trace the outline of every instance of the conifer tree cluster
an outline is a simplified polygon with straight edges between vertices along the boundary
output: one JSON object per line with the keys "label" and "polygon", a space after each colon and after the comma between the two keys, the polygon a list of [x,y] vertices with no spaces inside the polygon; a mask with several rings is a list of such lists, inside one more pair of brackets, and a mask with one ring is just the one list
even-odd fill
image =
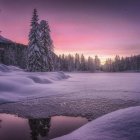
{"label": "conifer tree cluster", "polygon": [[34,72],[39,72],[52,71],[54,70],[53,65],[52,54],[53,56],[53,43],[50,34],[50,30],[49,25],[47,21],[43,20],[39,23],[39,19],[38,16],[36,8],[35,10],[34,8],[33,15],[31,22],[31,27],[29,35],[29,42],[27,50],[27,71]]}
{"label": "conifer tree cluster", "polygon": [[[70,55],[72,54],[67,55],[61,54],[63,55],[59,55],[59,56],[54,58],[54,59],[56,63],[54,63],[54,67],[56,71],[85,71],[94,72],[96,70],[100,70],[100,60],[97,55],[95,58],[93,58],[89,56],[87,60],[83,54],[79,55],[77,52],[75,55]],[[95,63],[95,61],[98,57],[98,63]]]}
{"label": "conifer tree cluster", "polygon": [[121,57],[117,55],[114,60],[110,59],[107,59],[105,63],[102,67],[102,70],[108,72],[114,72],[129,71],[140,71],[140,55],[137,55],[129,57]]}
{"label": "conifer tree cluster", "polygon": [[4,46],[4,51],[2,51],[1,55],[0,53],[1,57],[0,63],[2,63],[6,65],[11,65],[18,66],[23,69],[26,69],[26,48],[28,48],[24,45],[15,43],[7,44],[5,43],[1,44],[0,42],[0,45]]}
{"label": "conifer tree cluster", "polygon": [[93,59],[90,55],[87,59],[82,53],[81,55],[77,53],[75,55],[71,55],[71,54],[67,55],[63,54],[58,56],[53,52],[54,47],[53,46],[53,42],[51,38],[50,31],[51,33],[50,28],[48,22],[44,20],[39,21],[38,15],[36,9],[34,9],[32,18],[31,23],[31,27],[29,35],[29,42],[28,46],[16,43],[4,38],[1,35],[0,40],[1,38],[2,42],[0,42],[0,47],[2,48],[0,52],[0,63],[7,64],[5,65],[10,65],[19,66],[20,68],[27,69],[27,71],[32,72],[36,72],[57,71],[87,71],[91,72],[98,71],[112,72],[131,71],[136,71],[140,72],[140,55],[137,55],[129,57],[121,57],[117,55],[114,60],[108,58],[105,63],[105,64],[101,65],[100,58],[96,55]]}
{"label": "conifer tree cluster", "polygon": [[64,54],[57,56],[54,57],[54,67],[55,71],[70,71],[68,72],[75,71],[84,71],[93,72],[97,71],[114,72],[131,71],[135,71],[140,72],[140,55],[137,55],[129,57],[121,57],[117,55],[114,59],[112,59],[108,58],[103,65],[101,62],[98,56],[96,55],[93,59],[90,55],[87,59],[83,54],[81,55],[80,56],[77,52],[75,55],[70,55],[72,54],[66,55]]}

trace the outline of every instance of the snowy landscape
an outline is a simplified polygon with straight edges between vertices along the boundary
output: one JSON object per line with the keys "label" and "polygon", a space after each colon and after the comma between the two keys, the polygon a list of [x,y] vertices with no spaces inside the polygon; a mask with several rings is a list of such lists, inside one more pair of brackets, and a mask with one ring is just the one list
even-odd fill
{"label": "snowy landscape", "polygon": [[140,116],[140,107],[138,106],[136,107],[131,107],[127,109],[123,109],[115,112],[113,112],[91,122],[72,133],[61,138],[57,138],[54,140],[80,140],[84,138],[86,140],[103,140],[101,139],[108,140],[119,140],[117,139],[124,140],[138,140],[140,136],[139,130],[140,122],[139,118]]}
{"label": "snowy landscape", "polygon": [[140,8],[140,2],[137,0],[128,0],[128,3],[121,0],[102,0],[98,2],[95,0],[81,0],[69,1],[62,0],[58,1],[46,0],[47,1],[27,0],[14,1],[8,0],[0,0],[0,27],[3,31],[0,31],[0,140],[140,140],[140,38],[140,22],[139,18]]}
{"label": "snowy landscape", "polygon": [[[39,72],[35,73],[25,72],[19,68],[14,66],[10,66],[0,65],[0,93],[0,112],[2,113],[15,114],[21,117],[28,118],[45,118],[51,116],[81,116],[86,118],[90,121],[93,120],[86,125],[67,136],[60,138],[60,140],[80,140],[83,136],[85,140],[86,139],[100,140],[104,139],[106,140],[129,139],[133,139],[138,140],[140,136],[139,130],[140,130],[140,113],[140,85],[139,87],[140,80],[139,73],[77,73],[51,72],[47,73],[45,72],[41,73]],[[104,115],[113,111],[113,113],[103,116]],[[102,117],[100,119],[94,120],[98,117]],[[123,110],[117,111],[119,109]],[[131,129],[126,129],[129,127]]]}

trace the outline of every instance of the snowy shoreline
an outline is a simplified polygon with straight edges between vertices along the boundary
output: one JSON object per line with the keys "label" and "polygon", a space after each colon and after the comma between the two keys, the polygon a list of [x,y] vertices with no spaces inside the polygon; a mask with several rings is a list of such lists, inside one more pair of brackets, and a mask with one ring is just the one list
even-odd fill
{"label": "snowy shoreline", "polygon": [[[14,66],[8,66],[1,64],[0,67],[0,104],[11,102],[16,102],[26,98],[46,96],[47,95],[44,92],[40,93],[40,95],[37,93],[44,89],[45,89],[46,92],[46,86],[55,82],[62,81],[60,80],[68,79],[70,76],[67,75],[62,72],[26,72],[19,68]],[[48,97],[49,95],[49,94],[47,94]],[[52,93],[50,93],[51,96]]]}
{"label": "snowy shoreline", "polygon": [[54,116],[70,116],[74,117],[79,116],[87,118],[89,120],[93,120],[104,115],[117,110],[134,106],[140,106],[140,101],[127,100],[113,99],[102,98],[98,99],[75,99],[77,100],[71,99],[67,99],[66,100],[67,96],[58,96],[54,95],[56,96],[40,97],[42,98],[27,99],[13,103],[1,104],[0,107],[0,113],[15,114],[21,117],[26,118],[44,118]]}

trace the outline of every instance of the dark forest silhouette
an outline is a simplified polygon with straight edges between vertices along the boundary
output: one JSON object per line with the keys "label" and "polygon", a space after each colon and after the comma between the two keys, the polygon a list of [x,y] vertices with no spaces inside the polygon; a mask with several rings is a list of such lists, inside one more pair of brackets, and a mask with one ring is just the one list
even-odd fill
{"label": "dark forest silhouette", "polygon": [[59,57],[55,58],[55,70],[68,71],[86,71],[93,72],[98,71],[111,72],[115,72],[132,71],[140,71],[140,55],[137,55],[129,57],[121,57],[117,55],[115,58],[116,59],[110,59],[110,58],[106,60],[104,64],[101,64],[101,62],[98,56],[95,56],[95,58],[90,57],[90,56],[86,59],[84,55],[75,54],[75,56],[73,55],[66,55],[62,54],[64,55],[59,55]]}

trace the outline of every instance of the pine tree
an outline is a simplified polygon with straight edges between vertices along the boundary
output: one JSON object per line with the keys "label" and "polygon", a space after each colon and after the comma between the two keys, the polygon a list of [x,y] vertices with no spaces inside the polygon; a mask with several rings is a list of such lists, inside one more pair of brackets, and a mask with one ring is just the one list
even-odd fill
{"label": "pine tree", "polygon": [[75,71],[78,71],[80,68],[80,59],[79,54],[76,53],[75,56]]}
{"label": "pine tree", "polygon": [[43,50],[43,57],[44,65],[42,65],[46,67],[48,71],[52,71],[54,70],[53,57],[53,44],[50,34],[50,30],[48,22],[47,22],[44,20],[43,19],[40,23],[40,38],[41,46]]}
{"label": "pine tree", "polygon": [[61,70],[66,71],[68,70],[68,66],[67,68],[68,65],[67,55],[66,57],[66,55],[62,54],[61,61]]}
{"label": "pine tree", "polygon": [[74,69],[74,59],[72,55],[70,53],[67,58],[68,63],[67,61],[68,67],[68,71],[73,71]]}
{"label": "pine tree", "polygon": [[96,54],[95,59],[95,64],[96,70],[100,70],[100,64],[101,66],[100,61],[100,60]]}
{"label": "pine tree", "polygon": [[117,71],[115,72],[120,71],[120,58],[117,54],[115,57],[115,63],[114,64],[115,68],[114,66],[114,71]]}
{"label": "pine tree", "polygon": [[53,56],[53,61],[54,71],[60,71],[61,63],[60,56],[57,56],[55,53]]}
{"label": "pine tree", "polygon": [[80,65],[81,69],[80,67],[81,71],[85,71],[86,69],[86,61],[84,55],[82,53],[81,58],[81,63]]}
{"label": "pine tree", "polygon": [[34,8],[33,15],[31,22],[31,29],[29,35],[29,42],[27,52],[27,60],[28,58],[27,65],[27,70],[30,71],[34,71],[32,72],[39,71],[44,71],[44,69],[42,63],[43,63],[42,52],[43,51],[41,47],[41,45],[39,39],[40,39],[39,28],[38,19],[39,21],[38,17],[36,8],[35,10]]}
{"label": "pine tree", "polygon": [[88,58],[87,65],[87,70],[93,72],[95,71],[95,66],[93,58],[89,56]]}

